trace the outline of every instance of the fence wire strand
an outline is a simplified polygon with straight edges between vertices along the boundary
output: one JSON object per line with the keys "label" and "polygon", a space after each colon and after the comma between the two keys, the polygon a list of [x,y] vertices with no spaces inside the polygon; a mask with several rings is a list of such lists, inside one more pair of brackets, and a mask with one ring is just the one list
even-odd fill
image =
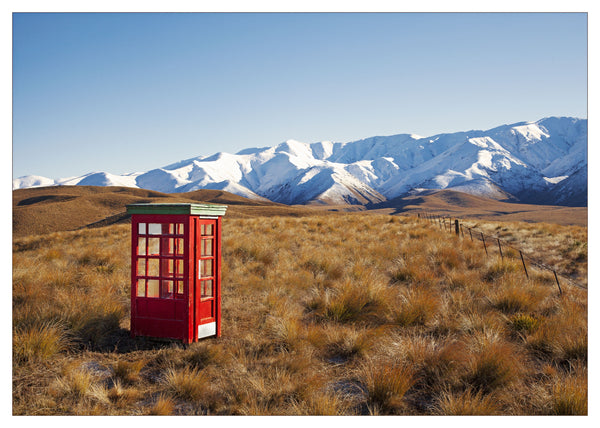
{"label": "fence wire strand", "polygon": [[[504,260],[504,255],[502,251],[502,247],[508,248],[519,254],[522,262],[526,277],[529,279],[529,274],[527,270],[525,260],[530,264],[540,269],[552,272],[555,278],[560,294],[562,294],[562,289],[558,279],[559,275],[568,284],[587,291],[587,287],[573,280],[566,275],[559,272],[553,267],[541,262],[526,254],[522,250],[511,245],[506,241],[499,237],[485,234],[481,231],[475,228],[464,225],[456,218],[454,223],[458,222],[458,229],[460,234],[455,230],[453,233],[459,236],[465,237],[464,228],[468,230],[471,241],[474,241],[473,232],[481,238],[477,240],[481,240],[486,254],[489,255],[486,240],[492,240],[497,241],[500,255]],[[431,223],[437,222],[442,230],[448,231],[449,230],[445,227],[447,219],[450,225],[449,229],[452,234],[452,217],[441,216],[427,212],[417,212],[418,218],[427,220]],[[441,228],[443,223],[444,229]]]}

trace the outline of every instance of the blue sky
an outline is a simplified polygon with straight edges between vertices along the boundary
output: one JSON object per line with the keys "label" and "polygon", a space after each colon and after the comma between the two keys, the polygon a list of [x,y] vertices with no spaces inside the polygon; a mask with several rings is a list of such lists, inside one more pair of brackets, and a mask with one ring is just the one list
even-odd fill
{"label": "blue sky", "polygon": [[350,141],[370,136],[409,133],[423,135],[491,127],[550,116],[587,117],[587,15],[583,13],[381,13],[269,13],[95,14],[13,14],[13,177],[34,174],[54,178],[75,176],[96,170],[118,174],[149,170],[184,159],[223,151],[233,153],[248,147],[272,146],[290,138],[310,143],[323,140]]}

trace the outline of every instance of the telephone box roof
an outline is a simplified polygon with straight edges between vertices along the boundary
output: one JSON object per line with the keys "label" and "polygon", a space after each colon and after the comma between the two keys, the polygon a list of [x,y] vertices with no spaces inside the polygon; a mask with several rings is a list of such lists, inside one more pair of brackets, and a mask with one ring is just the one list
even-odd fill
{"label": "telephone box roof", "polygon": [[227,205],[188,203],[141,203],[137,204],[130,204],[126,206],[128,214],[182,214],[206,216],[224,216],[227,208]]}

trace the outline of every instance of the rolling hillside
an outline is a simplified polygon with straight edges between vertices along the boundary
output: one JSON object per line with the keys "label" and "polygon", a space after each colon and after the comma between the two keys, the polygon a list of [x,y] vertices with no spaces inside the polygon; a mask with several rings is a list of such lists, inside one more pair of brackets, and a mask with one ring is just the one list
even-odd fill
{"label": "rolling hillside", "polygon": [[399,198],[379,204],[371,206],[373,210],[389,214],[410,213],[425,211],[436,214],[462,218],[473,218],[485,220],[510,221],[541,222],[554,223],[564,225],[578,225],[583,226],[587,225],[587,207],[572,207],[510,203],[450,190],[444,190],[417,196],[410,196]]}
{"label": "rolling hillside", "polygon": [[288,206],[275,203],[252,200],[219,190],[199,190],[187,193],[167,194],[154,191],[124,187],[78,186],[57,186],[49,187],[13,190],[13,236],[22,236],[80,229],[86,227],[95,227],[118,223],[127,222],[129,218],[125,212],[127,204],[138,203],[212,203],[228,205],[227,216],[232,218],[268,215],[299,216],[314,212],[309,208]]}
{"label": "rolling hillside", "polygon": [[151,203],[198,202],[224,204],[228,206],[226,218],[265,216],[302,216],[316,214],[326,214],[336,211],[364,211],[387,214],[415,213],[419,211],[427,211],[445,215],[503,221],[525,221],[564,224],[587,225],[587,208],[531,205],[508,203],[448,190],[423,195],[400,198],[380,204],[365,206],[339,206],[333,205],[293,206],[245,198],[225,191],[204,189],[185,193],[168,194],[154,191],[124,187],[80,186],[57,186],[49,187],[13,190],[13,236],[22,236],[102,226],[129,221],[125,211],[125,205],[133,203]]}

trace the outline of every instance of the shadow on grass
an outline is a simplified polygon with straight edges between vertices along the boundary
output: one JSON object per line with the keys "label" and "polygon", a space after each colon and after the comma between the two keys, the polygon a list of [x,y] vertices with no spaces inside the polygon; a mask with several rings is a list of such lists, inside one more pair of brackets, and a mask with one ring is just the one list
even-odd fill
{"label": "shadow on grass", "polygon": [[179,347],[183,348],[187,347],[182,341],[173,339],[144,337],[131,337],[130,330],[119,326],[119,319],[112,314],[95,317],[86,322],[76,333],[74,342],[82,349],[94,352],[126,353],[143,350],[157,350],[165,348]]}

